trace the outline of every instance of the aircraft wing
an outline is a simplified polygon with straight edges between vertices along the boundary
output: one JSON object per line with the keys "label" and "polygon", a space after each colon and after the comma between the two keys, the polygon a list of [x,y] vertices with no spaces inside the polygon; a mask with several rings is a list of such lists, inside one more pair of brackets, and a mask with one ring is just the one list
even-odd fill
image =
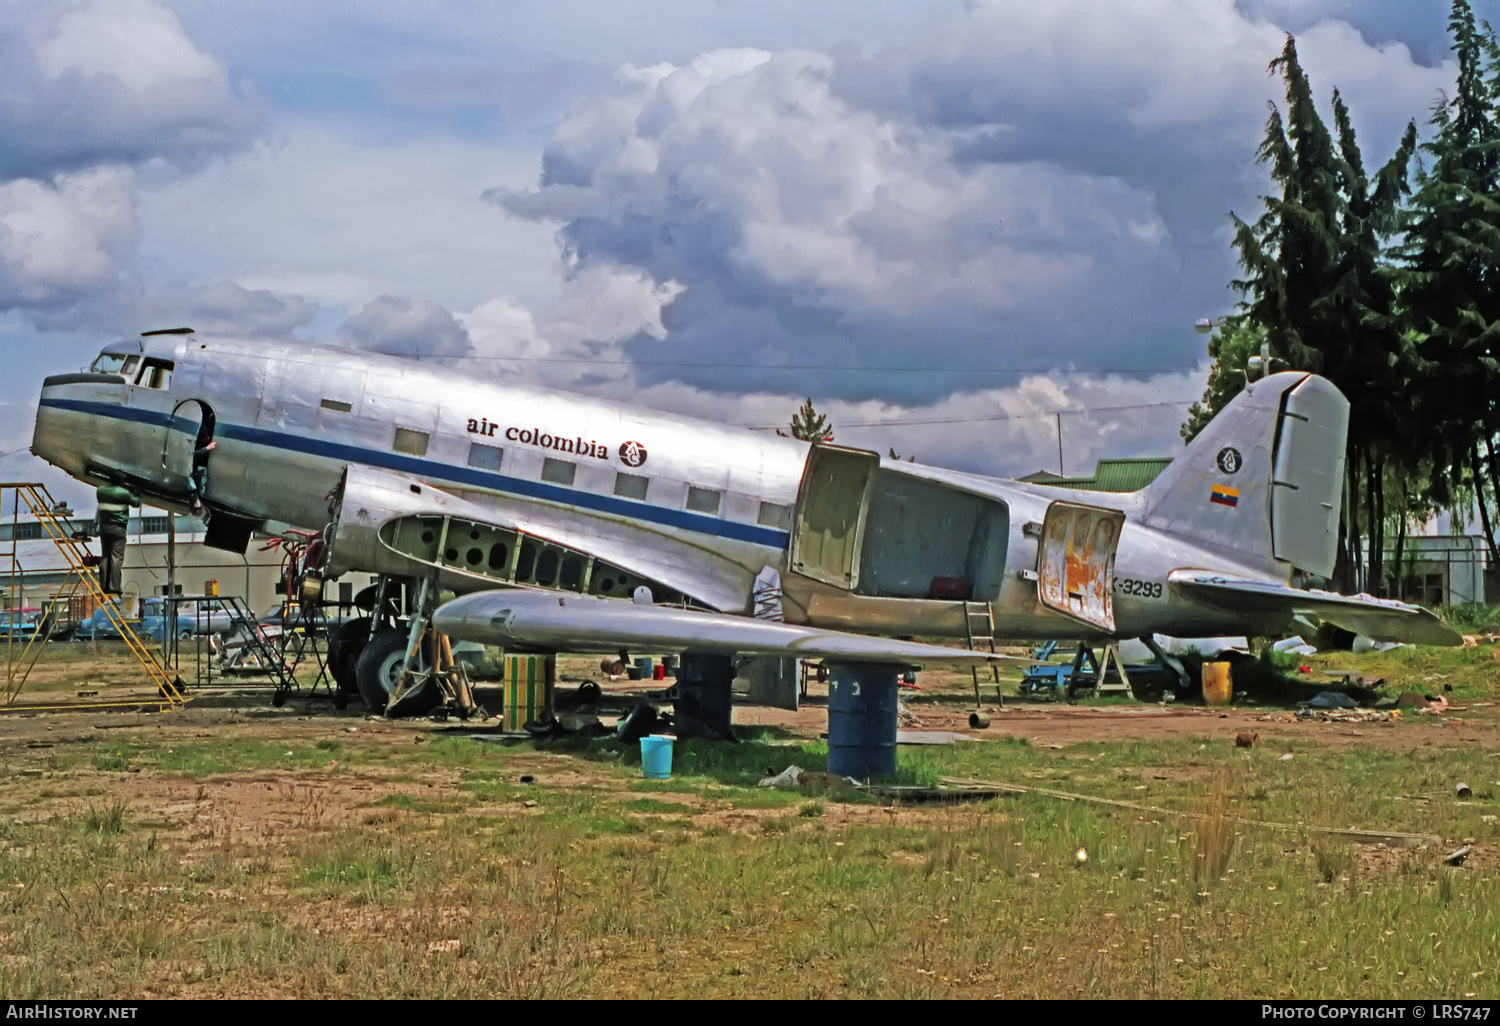
{"label": "aircraft wing", "polygon": [[468,594],[442,605],[432,619],[439,631],[461,639],[514,648],[577,653],[616,653],[622,650],[650,652],[684,652],[825,659],[834,661],[922,666],[941,664],[984,664],[1006,656],[800,626],[742,616],[527,589]]}
{"label": "aircraft wing", "polygon": [[1439,646],[1460,646],[1463,637],[1433,613],[1416,605],[1364,595],[1348,596],[1326,591],[1297,589],[1286,585],[1197,570],[1178,569],[1168,574],[1169,584],[1189,596],[1207,601],[1228,609],[1260,614],[1286,613],[1311,615],[1375,640]]}

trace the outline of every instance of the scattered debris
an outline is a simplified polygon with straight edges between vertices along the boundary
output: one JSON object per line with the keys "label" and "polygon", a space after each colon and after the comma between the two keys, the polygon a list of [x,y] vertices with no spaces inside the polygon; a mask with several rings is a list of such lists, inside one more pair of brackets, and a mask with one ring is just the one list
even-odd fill
{"label": "scattered debris", "polygon": [[759,781],[759,786],[784,790],[805,789],[821,789],[828,790],[860,786],[853,778],[836,776],[832,774],[806,771],[796,765],[791,765],[779,774],[769,775]]}
{"label": "scattered debris", "polygon": [[1412,647],[1406,643],[1376,641],[1366,636],[1357,635],[1352,644],[1352,653],[1357,654],[1364,654],[1370,652],[1386,652],[1402,647]]}
{"label": "scattered debris", "polygon": [[1279,761],[1286,762],[1291,761],[1294,757],[1293,753],[1286,753],[1279,757]]}
{"label": "scattered debris", "polygon": [[921,727],[925,726],[924,721],[917,717],[908,709],[906,705],[898,700],[897,707],[898,719],[898,723],[903,726],[914,727]]}
{"label": "scattered debris", "polygon": [[1258,740],[1258,732],[1241,732],[1236,735],[1235,742],[1237,748],[1252,748]]}
{"label": "scattered debris", "polygon": [[460,951],[462,947],[461,939],[453,938],[430,942],[426,949],[428,953],[438,953],[447,954],[456,953]]}
{"label": "scattered debris", "polygon": [[1080,847],[1075,854],[1075,861],[1080,865],[1086,864],[1090,855],[1085,847]]}
{"label": "scattered debris", "polygon": [[527,785],[533,784],[537,781],[535,775],[531,774],[521,774],[518,781],[520,784]]}
{"label": "scattered debris", "polygon": [[979,712],[974,712],[969,715],[968,721],[971,729],[985,729],[989,727],[991,723],[989,716]]}
{"label": "scattered debris", "polygon": [[1278,652],[1284,652],[1299,655],[1309,655],[1316,654],[1317,649],[1305,642],[1301,636],[1293,636],[1274,643],[1272,649]]}
{"label": "scattered debris", "polygon": [[1462,866],[1466,859],[1473,852],[1473,845],[1466,844],[1442,858],[1442,863],[1453,866]]}
{"label": "scattered debris", "polygon": [[1454,788],[1454,793],[1457,799],[1468,799],[1472,797],[1472,790],[1468,784],[1464,782],[1458,782]]}
{"label": "scattered debris", "polygon": [[527,800],[523,803],[523,807],[528,808],[534,808],[538,806],[538,802],[534,800]]}

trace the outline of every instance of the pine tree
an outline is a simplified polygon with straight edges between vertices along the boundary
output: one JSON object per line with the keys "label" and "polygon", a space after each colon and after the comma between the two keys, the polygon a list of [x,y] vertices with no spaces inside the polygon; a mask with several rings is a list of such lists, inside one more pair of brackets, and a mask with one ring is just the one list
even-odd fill
{"label": "pine tree", "polygon": [[1435,136],[1421,148],[1431,163],[1420,171],[1401,253],[1407,270],[1401,296],[1414,353],[1413,436],[1424,440],[1423,455],[1432,468],[1431,487],[1435,500],[1447,506],[1465,492],[1476,499],[1493,560],[1500,560],[1491,502],[1500,496],[1500,456],[1494,443],[1500,424],[1495,397],[1500,395],[1500,109],[1500,51],[1490,26],[1479,27],[1467,0],[1454,0],[1448,24],[1459,71],[1452,99],[1435,105],[1430,123]]}
{"label": "pine tree", "polygon": [[812,401],[809,396],[802,406],[793,416],[789,424],[791,437],[801,440],[816,443],[832,442],[834,439],[833,428],[827,417],[816,412]]}
{"label": "pine tree", "polygon": [[1345,586],[1355,582],[1363,509],[1374,552],[1379,553],[1378,525],[1384,523],[1382,481],[1386,461],[1407,459],[1403,436],[1403,354],[1407,348],[1396,306],[1396,272],[1385,256],[1386,241],[1399,225],[1399,204],[1408,191],[1407,171],[1416,147],[1416,125],[1409,124],[1396,153],[1371,179],[1366,172],[1346,105],[1336,90],[1332,98],[1337,137],[1330,132],[1316,109],[1310,84],[1299,63],[1294,40],[1290,35],[1281,54],[1268,67],[1285,81],[1286,116],[1273,104],[1257,159],[1266,164],[1281,195],[1264,196],[1265,212],[1252,225],[1231,214],[1244,278],[1231,284],[1247,298],[1241,305],[1248,327],[1262,331],[1273,359],[1282,366],[1317,372],[1331,380],[1351,402],[1344,527],[1337,576]]}

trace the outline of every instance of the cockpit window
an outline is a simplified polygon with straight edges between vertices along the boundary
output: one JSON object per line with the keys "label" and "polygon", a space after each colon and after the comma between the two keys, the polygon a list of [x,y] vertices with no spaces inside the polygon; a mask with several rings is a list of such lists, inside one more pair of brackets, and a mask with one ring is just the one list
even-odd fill
{"label": "cockpit window", "polygon": [[136,355],[130,355],[125,360],[120,372],[127,377],[133,376],[139,362],[139,357]]}
{"label": "cockpit window", "polygon": [[[120,374],[129,373],[123,368],[128,356],[122,354],[105,352],[100,354],[92,364],[90,370],[95,373],[108,374]],[[133,361],[136,357],[130,357]]]}
{"label": "cockpit window", "polygon": [[152,358],[146,358],[143,362],[142,370],[136,381],[137,385],[154,389],[165,389],[169,388],[174,367],[174,362]]}

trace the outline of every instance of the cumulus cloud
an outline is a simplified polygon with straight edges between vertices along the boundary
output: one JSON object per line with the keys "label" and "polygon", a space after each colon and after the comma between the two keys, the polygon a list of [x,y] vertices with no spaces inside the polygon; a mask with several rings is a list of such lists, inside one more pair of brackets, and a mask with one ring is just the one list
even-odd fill
{"label": "cumulus cloud", "polygon": [[230,85],[224,66],[192,43],[171,10],[149,0],[78,0],[74,2],[8,3],[0,27],[0,177],[43,177],[102,164],[137,164],[157,159],[188,165],[242,144],[257,128],[260,113]]}
{"label": "cumulus cloud", "polygon": [[422,358],[449,358],[469,355],[473,348],[467,331],[446,308],[431,301],[383,294],[371,301],[338,328],[337,337],[342,344],[384,354]]}
{"label": "cumulus cloud", "polygon": [[28,308],[44,319],[63,321],[81,306],[116,298],[138,238],[132,174],[112,167],[61,175],[49,182],[26,179],[0,181],[0,309],[15,307]]}
{"label": "cumulus cloud", "polygon": [[22,309],[44,327],[94,326],[111,330],[139,302],[142,289],[136,268],[140,235],[136,169],[186,168],[245,143],[258,127],[257,110],[230,86],[223,66],[192,43],[171,11],[148,0],[75,0],[61,3],[8,3],[0,23],[0,310]]}
{"label": "cumulus cloud", "polygon": [[315,315],[316,307],[300,295],[282,295],[266,289],[250,290],[233,281],[221,281],[207,285],[180,285],[153,290],[146,304],[143,319],[157,325],[164,325],[168,322],[191,326],[200,332],[252,338],[288,338],[297,329],[307,324]]}
{"label": "cumulus cloud", "polygon": [[[881,394],[915,403],[994,382],[960,370],[981,367],[1039,371],[1066,366],[1165,372],[1197,362],[1202,342],[1185,328],[1194,316],[1222,313],[1232,300],[1224,285],[1235,272],[1226,223],[1231,207],[1252,214],[1264,179],[1253,158],[1268,101],[1279,94],[1265,67],[1285,38],[1280,28],[1223,0],[1162,0],[1121,6],[1059,0],[1048,4],[974,3],[904,47],[803,51],[723,50],[681,64],[623,69],[610,90],[574,105],[549,139],[538,186],[485,193],[514,217],[559,223],[564,263],[574,275],[601,264],[681,288],[664,308],[662,337],[642,333],[622,343],[645,383],[672,378],[705,390],[744,388],[743,369],[702,367],[713,358],[764,367],[762,383],[778,392],[818,391],[850,400]],[[1452,69],[1422,67],[1401,44],[1372,48],[1349,26],[1327,21],[1306,30],[1303,51],[1320,96],[1343,86],[1373,155],[1426,107]],[[872,375],[843,369],[915,363],[952,374]]]}

